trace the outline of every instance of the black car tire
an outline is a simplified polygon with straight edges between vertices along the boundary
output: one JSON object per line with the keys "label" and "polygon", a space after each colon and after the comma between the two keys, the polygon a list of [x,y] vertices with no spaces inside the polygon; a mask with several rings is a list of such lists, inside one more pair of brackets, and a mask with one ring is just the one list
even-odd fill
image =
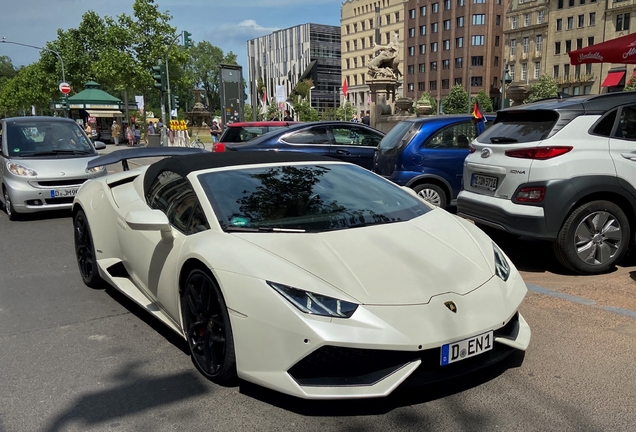
{"label": "black car tire", "polygon": [[[448,202],[448,198],[446,192],[440,187],[434,184],[430,183],[423,183],[417,185],[411,188],[418,194],[418,196],[422,199],[443,209],[447,208]],[[435,198],[436,195],[439,198]]]}
{"label": "black car tire", "polygon": [[[630,235],[629,221],[621,208],[612,202],[600,200],[587,203],[575,209],[565,221],[553,245],[554,252],[559,262],[568,269],[577,273],[586,274],[598,274],[607,272],[622,259],[627,251]],[[577,229],[594,230],[593,222],[595,215],[607,215],[612,221],[612,226],[617,230],[611,239],[604,235],[610,232],[597,232],[587,243],[591,245],[592,251],[605,246],[607,251],[615,250],[613,254],[604,261],[597,264],[590,264],[581,259],[577,253]],[[582,246],[585,240],[580,241]],[[607,222],[602,225],[607,226]]]}
{"label": "black car tire", "polygon": [[98,289],[106,286],[105,281],[101,278],[96,261],[96,254],[91,231],[85,214],[83,210],[79,210],[76,214],[73,221],[74,233],[74,240],[77,263],[83,281],[88,287]]}
{"label": "black car tire", "polygon": [[5,211],[10,221],[15,221],[20,220],[20,214],[16,212],[13,206],[8,192],[5,186],[3,186],[3,194],[5,206]]}
{"label": "black car tire", "polygon": [[197,268],[190,271],[181,293],[181,307],[184,331],[191,351],[191,359],[201,374],[215,383],[222,385],[232,385],[237,379],[235,352],[231,325],[228,310],[221,291],[217,283],[207,270]]}

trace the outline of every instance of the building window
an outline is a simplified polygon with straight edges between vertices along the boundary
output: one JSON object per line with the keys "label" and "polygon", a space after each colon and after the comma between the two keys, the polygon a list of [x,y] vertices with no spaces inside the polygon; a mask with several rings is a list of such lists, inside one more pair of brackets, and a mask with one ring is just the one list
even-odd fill
{"label": "building window", "polygon": [[589,75],[592,73],[592,64],[588,63],[585,65],[586,69],[586,74]]}
{"label": "building window", "polygon": [[385,39],[387,44],[390,44],[391,42],[390,32],[386,32],[385,35]]}
{"label": "building window", "polygon": [[514,65],[510,65],[509,70],[509,74],[512,80],[513,81],[514,81],[515,75],[515,65],[513,64]]}
{"label": "building window", "polygon": [[630,24],[630,13],[627,13],[623,14],[618,14],[616,17],[616,31],[620,31],[629,30]]}
{"label": "building window", "polygon": [[463,37],[460,37],[456,38],[456,48],[462,48],[463,46]]}
{"label": "building window", "polygon": [[350,59],[346,59],[346,69],[350,69]]}
{"label": "building window", "polygon": [[535,50],[539,55],[542,51],[542,35],[537,35],[535,39]]}
{"label": "building window", "polygon": [[559,41],[560,42],[555,42],[555,47],[554,54],[556,55],[560,55],[561,53],[561,42]]}
{"label": "building window", "polygon": [[385,17],[386,25],[389,25],[391,23],[391,19],[390,14],[387,14]]}
{"label": "building window", "polygon": [[541,65],[540,62],[535,62],[534,73],[534,79],[539,79],[540,75],[540,69]]}
{"label": "building window", "polygon": [[564,64],[564,75],[565,77],[569,77],[570,65],[568,64]]}
{"label": "building window", "polygon": [[472,24],[475,25],[484,25],[485,23],[485,14],[473,14],[472,17]]}
{"label": "building window", "polygon": [[510,42],[510,52],[511,56],[517,55],[516,54],[516,39],[511,39]]}
{"label": "building window", "polygon": [[369,29],[373,29],[374,28],[373,21],[372,19],[369,19]]}
{"label": "building window", "polygon": [[496,56],[494,58],[494,65],[495,67],[499,66],[499,58],[500,57]]}
{"label": "building window", "polygon": [[358,47],[357,49],[357,40],[353,40],[353,50],[356,51],[357,51]]}
{"label": "building window", "polygon": [[446,10],[450,10],[451,8],[451,0],[444,0],[444,9]]}
{"label": "building window", "polygon": [[447,79],[443,79],[442,82],[442,89],[449,89],[449,80]]}
{"label": "building window", "polygon": [[424,73],[426,72],[425,63],[421,63],[417,66],[419,66],[419,71],[420,73]]}
{"label": "building window", "polygon": [[557,5],[557,9],[563,9],[564,5],[564,0],[558,0]]}
{"label": "building window", "polygon": [[411,38],[415,37],[415,28],[409,28],[409,37]]}
{"label": "building window", "polygon": [[567,17],[567,25],[566,29],[569,30],[573,29],[573,17]]}
{"label": "building window", "polygon": [[587,85],[588,86],[584,86],[584,94],[587,95],[591,94],[591,86]]}
{"label": "building window", "polygon": [[350,43],[348,40],[346,43],[346,52],[349,52],[350,50]]}
{"label": "building window", "polygon": [[471,36],[471,45],[476,46],[483,46],[484,44],[485,36],[481,35],[475,35]]}
{"label": "building window", "polygon": [[461,57],[457,57],[459,58],[455,58],[455,68],[462,68],[463,64],[463,58]]}
{"label": "building window", "polygon": [[419,50],[420,54],[425,54],[426,52],[426,44],[420,44],[419,47],[420,49]]}
{"label": "building window", "polygon": [[444,59],[446,60],[442,60],[442,69],[445,70],[449,70],[450,68],[450,60],[448,59]]}
{"label": "building window", "polygon": [[451,28],[451,21],[449,20],[444,20],[443,22],[444,30],[450,30]]}
{"label": "building window", "polygon": [[559,65],[554,65],[553,68],[553,76],[554,78],[558,78],[559,76]]}
{"label": "building window", "polygon": [[418,82],[418,90],[423,92],[424,90],[425,92],[425,83],[423,82]]}
{"label": "building window", "polygon": [[437,42],[433,42],[432,44],[431,42],[431,52],[437,52],[438,50],[438,44]]}
{"label": "building window", "polygon": [[526,81],[527,79],[527,63],[522,63],[521,66],[522,69],[521,78],[522,81]]}
{"label": "building window", "polygon": [[544,12],[543,10],[539,10],[537,14],[537,24],[542,24],[544,20]]}
{"label": "building window", "polygon": [[577,27],[580,28],[584,27],[584,16],[585,15],[582,14],[578,15],[578,20]]}
{"label": "building window", "polygon": [[365,29],[365,21],[362,21],[361,24],[361,30],[364,31]]}
{"label": "building window", "polygon": [[575,0],[569,0],[568,4],[570,8],[571,7],[575,6]]}
{"label": "building window", "polygon": [[530,25],[530,14],[525,14],[524,17],[524,26],[526,27]]}
{"label": "building window", "polygon": [[529,39],[528,37],[524,37],[522,41],[522,45],[523,53],[526,54],[528,53],[529,43]]}
{"label": "building window", "polygon": [[500,43],[500,38],[499,36],[495,36],[495,46],[498,47]]}
{"label": "building window", "polygon": [[443,50],[450,50],[450,40],[444,40],[443,43]]}
{"label": "building window", "polygon": [[457,23],[456,27],[460,28],[464,26],[464,17],[462,16],[456,18],[456,23]]}
{"label": "building window", "polygon": [[409,56],[414,56],[415,50],[416,49],[412,46],[409,46],[408,49]]}
{"label": "building window", "polygon": [[463,7],[465,4],[465,0],[457,0],[457,6],[459,7]]}
{"label": "building window", "polygon": [[437,23],[433,23],[431,24],[432,28],[432,32],[434,33],[437,33],[438,31],[438,23],[436,22]]}
{"label": "building window", "polygon": [[433,3],[432,6],[432,13],[438,13],[439,7],[439,3]]}
{"label": "building window", "polygon": [[414,19],[416,16],[416,10],[414,9],[410,9],[409,12],[409,17],[410,19]]}
{"label": "building window", "polygon": [[455,78],[454,81],[454,85],[462,85],[462,78]]}
{"label": "building window", "polygon": [[572,49],[572,45],[571,40],[567,40],[566,42],[565,40],[565,53],[569,53]]}
{"label": "building window", "polygon": [[353,67],[356,68],[358,67],[358,61],[357,57],[354,57],[353,60]]}
{"label": "building window", "polygon": [[420,35],[426,35],[426,27],[425,25],[421,25],[420,28]]}
{"label": "building window", "polygon": [[414,83],[409,83],[408,86],[408,90],[409,92],[413,92],[414,90]]}
{"label": "building window", "polygon": [[518,26],[518,18],[517,16],[513,16],[511,19],[511,27],[512,29],[516,29]]}
{"label": "building window", "polygon": [[350,34],[350,27],[348,24],[346,27],[346,34]]}
{"label": "building window", "polygon": [[596,14],[595,12],[591,12],[590,14],[589,12],[589,26],[594,26],[595,24]]}
{"label": "building window", "polygon": [[358,29],[357,27],[357,23],[354,23],[353,26],[353,33],[357,33]]}
{"label": "building window", "polygon": [[420,15],[422,16],[426,16],[426,6],[421,6],[420,9]]}
{"label": "building window", "polygon": [[589,39],[588,40],[587,45],[590,46],[590,45],[594,45],[594,37],[592,36],[587,38]]}
{"label": "building window", "polygon": [[487,2],[484,0],[473,0],[473,3],[476,4],[483,4]]}
{"label": "building window", "polygon": [[437,81],[430,81],[429,84],[429,90],[434,91],[432,90],[437,90]]}
{"label": "building window", "polygon": [[500,25],[501,21],[501,15],[496,15],[496,18],[495,23],[497,26]]}
{"label": "building window", "polygon": [[432,71],[430,72],[437,71],[437,62],[435,61],[430,63],[430,71]]}
{"label": "building window", "polygon": [[396,23],[400,21],[400,12],[395,12],[395,19]]}
{"label": "building window", "polygon": [[563,20],[559,18],[559,19],[556,20],[556,31],[562,31],[562,26]]}
{"label": "building window", "polygon": [[408,73],[409,75],[413,75],[415,72],[415,66],[413,65],[409,65],[408,68]]}
{"label": "building window", "polygon": [[577,38],[576,43],[576,48],[577,50],[583,48],[583,39],[581,38]]}
{"label": "building window", "polygon": [[482,56],[471,56],[471,66],[483,66],[484,61],[484,57]]}
{"label": "building window", "polygon": [[364,49],[365,49],[365,40],[363,37],[361,40],[361,48]]}
{"label": "building window", "polygon": [[580,79],[581,66],[580,65],[576,65],[575,68],[575,77],[578,79]]}
{"label": "building window", "polygon": [[471,87],[483,87],[483,80],[481,76],[475,76],[471,77]]}

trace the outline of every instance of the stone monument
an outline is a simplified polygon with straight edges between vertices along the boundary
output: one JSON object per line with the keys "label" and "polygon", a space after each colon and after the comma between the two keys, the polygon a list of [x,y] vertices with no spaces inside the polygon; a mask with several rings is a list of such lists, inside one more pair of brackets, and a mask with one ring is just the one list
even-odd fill
{"label": "stone monument", "polygon": [[367,81],[370,89],[372,106],[370,120],[371,126],[375,127],[379,115],[390,115],[392,110],[387,101],[395,102],[395,92],[401,83],[398,78],[403,75],[399,69],[399,56],[400,50],[399,33],[395,32],[392,41],[387,45],[373,45],[379,51],[367,64],[368,69],[367,74],[369,78]]}

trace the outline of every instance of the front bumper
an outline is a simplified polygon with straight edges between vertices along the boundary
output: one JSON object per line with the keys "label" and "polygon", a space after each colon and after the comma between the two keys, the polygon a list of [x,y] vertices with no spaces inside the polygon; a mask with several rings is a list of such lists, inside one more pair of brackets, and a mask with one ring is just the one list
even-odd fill
{"label": "front bumper", "polygon": [[[387,396],[401,385],[417,385],[467,373],[500,360],[515,350],[526,350],[531,334],[529,326],[517,310],[527,291],[524,283],[518,273],[514,272],[506,284],[495,276],[480,287],[465,295],[446,293],[435,296],[427,304],[404,306],[360,306],[350,319],[333,319],[303,314],[272,290],[263,290],[248,284],[243,276],[227,273],[222,275],[221,285],[234,287],[224,293],[229,308],[235,344],[238,375],[243,379],[291,395],[307,399],[367,398]],[[446,366],[440,366],[441,345],[487,332],[494,330],[494,350]],[[238,309],[235,297],[248,294],[253,301]],[[452,300],[457,306],[457,313],[453,313],[443,304]]]}

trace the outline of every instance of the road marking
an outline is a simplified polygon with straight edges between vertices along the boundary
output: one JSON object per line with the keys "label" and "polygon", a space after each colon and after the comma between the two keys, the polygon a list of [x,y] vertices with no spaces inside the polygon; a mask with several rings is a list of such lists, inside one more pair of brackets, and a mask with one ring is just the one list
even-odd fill
{"label": "road marking", "polygon": [[594,300],[562,293],[554,290],[552,290],[531,284],[526,284],[527,288],[532,291],[542,294],[562,299],[576,303],[593,307],[632,318],[636,319],[636,311],[610,306],[606,306],[598,305]]}

